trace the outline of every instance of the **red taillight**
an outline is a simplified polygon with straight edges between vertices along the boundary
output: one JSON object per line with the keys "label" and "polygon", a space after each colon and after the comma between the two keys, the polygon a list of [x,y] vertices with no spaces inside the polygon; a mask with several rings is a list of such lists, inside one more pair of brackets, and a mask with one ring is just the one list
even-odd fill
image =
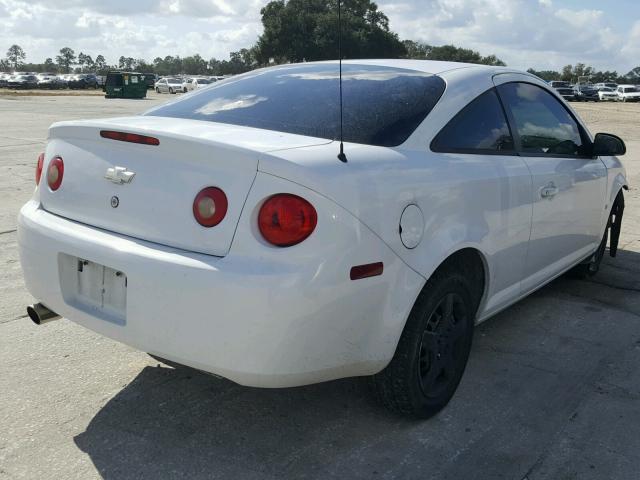
{"label": "red taillight", "polygon": [[301,242],[311,235],[317,225],[317,213],[315,209],[309,202],[302,198],[291,194],[276,194],[266,200],[259,211],[258,220],[259,229],[265,240],[274,245],[282,247],[292,246]]}
{"label": "red taillight", "polygon": [[224,218],[226,214],[228,206],[227,198],[224,192],[220,189],[216,187],[207,187],[198,193],[193,203],[193,214],[197,222],[204,227],[212,227],[219,224]]}
{"label": "red taillight", "polygon": [[153,137],[130,133],[115,131],[100,130],[100,136],[104,138],[120,141],[157,146],[160,143],[158,138]]}
{"label": "red taillight", "polygon": [[37,163],[35,174],[35,179],[36,185],[39,185],[42,173],[44,161],[44,153],[42,153],[38,156]]}
{"label": "red taillight", "polygon": [[47,174],[47,182],[49,187],[52,191],[56,191],[61,185],[63,179],[64,171],[64,165],[63,161],[61,157],[57,156],[52,159],[48,167]]}

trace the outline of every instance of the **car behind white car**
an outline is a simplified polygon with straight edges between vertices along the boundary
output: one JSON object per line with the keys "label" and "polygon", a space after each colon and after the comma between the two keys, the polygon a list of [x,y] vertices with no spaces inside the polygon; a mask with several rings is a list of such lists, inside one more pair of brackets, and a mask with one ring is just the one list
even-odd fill
{"label": "car behind white car", "polygon": [[618,95],[616,89],[609,87],[600,87],[598,90],[598,97],[600,101],[615,101],[618,99]]}
{"label": "car behind white car", "polygon": [[533,75],[502,67],[405,60],[343,62],[344,123],[341,127],[338,62],[276,66],[235,77],[134,117],[57,123],[51,126],[45,152],[37,160],[35,195],[19,212],[18,239],[26,287],[41,302],[28,308],[29,316],[39,324],[62,315],[90,329],[154,355],[220,375],[241,384],[260,387],[287,387],[353,376],[368,376],[378,399],[397,412],[428,418],[445,406],[457,388],[468,359],[474,327],[570,269],[584,275],[596,273],[608,242],[615,256],[624,205],[625,171],[617,156],[626,153],[623,141],[610,134],[593,135],[554,89]]}
{"label": "car behind white car", "polygon": [[183,84],[183,88],[185,93],[189,91],[197,90],[208,86],[216,82],[216,80],[212,80],[208,78],[201,78],[195,77],[197,78],[192,78],[187,81]]}

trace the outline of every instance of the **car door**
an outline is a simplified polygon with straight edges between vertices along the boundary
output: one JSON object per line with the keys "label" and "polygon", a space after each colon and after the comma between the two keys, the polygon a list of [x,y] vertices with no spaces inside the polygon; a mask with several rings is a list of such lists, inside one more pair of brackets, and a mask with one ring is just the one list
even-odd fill
{"label": "car door", "polygon": [[[531,206],[530,201],[531,177],[526,164],[515,152],[512,134],[495,88],[490,88],[463,106],[434,137],[430,146],[433,162],[438,165],[436,177],[432,177],[434,171],[428,170],[422,179],[418,173],[414,180],[425,185],[418,196],[417,204],[425,214],[427,228],[425,236],[436,243],[443,236],[442,243],[446,244],[464,230],[472,237],[477,237],[481,250],[486,253],[491,279],[480,316],[487,316],[503,308],[520,296],[531,226]],[[434,244],[425,242],[421,251],[415,251],[416,258],[407,257],[408,263],[423,271],[421,261],[432,258]]]}
{"label": "car door", "polygon": [[603,210],[606,202],[606,167],[599,158],[591,156],[591,141],[586,131],[562,101],[542,86],[525,82],[508,82],[498,85],[498,92],[507,111],[517,150],[527,164],[532,177],[532,212],[531,233],[525,267],[525,276],[522,286],[524,291],[535,288],[590,255],[601,242]]}

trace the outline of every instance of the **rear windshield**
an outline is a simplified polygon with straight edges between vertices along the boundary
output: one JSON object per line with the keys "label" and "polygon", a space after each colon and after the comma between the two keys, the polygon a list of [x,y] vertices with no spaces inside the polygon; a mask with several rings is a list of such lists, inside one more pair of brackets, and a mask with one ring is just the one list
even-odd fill
{"label": "rear windshield", "polygon": [[[338,64],[290,65],[261,70],[234,77],[169,104],[152,109],[144,115],[192,119],[252,127],[335,140],[340,137],[339,81]],[[377,66],[345,64],[343,68],[344,141],[381,146],[397,146],[405,141],[433,108],[445,89],[445,83],[440,77],[411,70]]]}

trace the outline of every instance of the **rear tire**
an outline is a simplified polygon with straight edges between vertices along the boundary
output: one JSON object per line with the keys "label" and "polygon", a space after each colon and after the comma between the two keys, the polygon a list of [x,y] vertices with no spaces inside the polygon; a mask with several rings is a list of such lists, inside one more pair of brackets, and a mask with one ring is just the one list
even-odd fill
{"label": "rear tire", "polygon": [[402,414],[425,419],[434,415],[446,406],[458,387],[466,366],[471,346],[477,302],[474,287],[467,276],[449,267],[435,273],[422,290],[410,314],[391,362],[384,370],[370,378],[370,384],[373,394],[380,403],[389,409]]}

